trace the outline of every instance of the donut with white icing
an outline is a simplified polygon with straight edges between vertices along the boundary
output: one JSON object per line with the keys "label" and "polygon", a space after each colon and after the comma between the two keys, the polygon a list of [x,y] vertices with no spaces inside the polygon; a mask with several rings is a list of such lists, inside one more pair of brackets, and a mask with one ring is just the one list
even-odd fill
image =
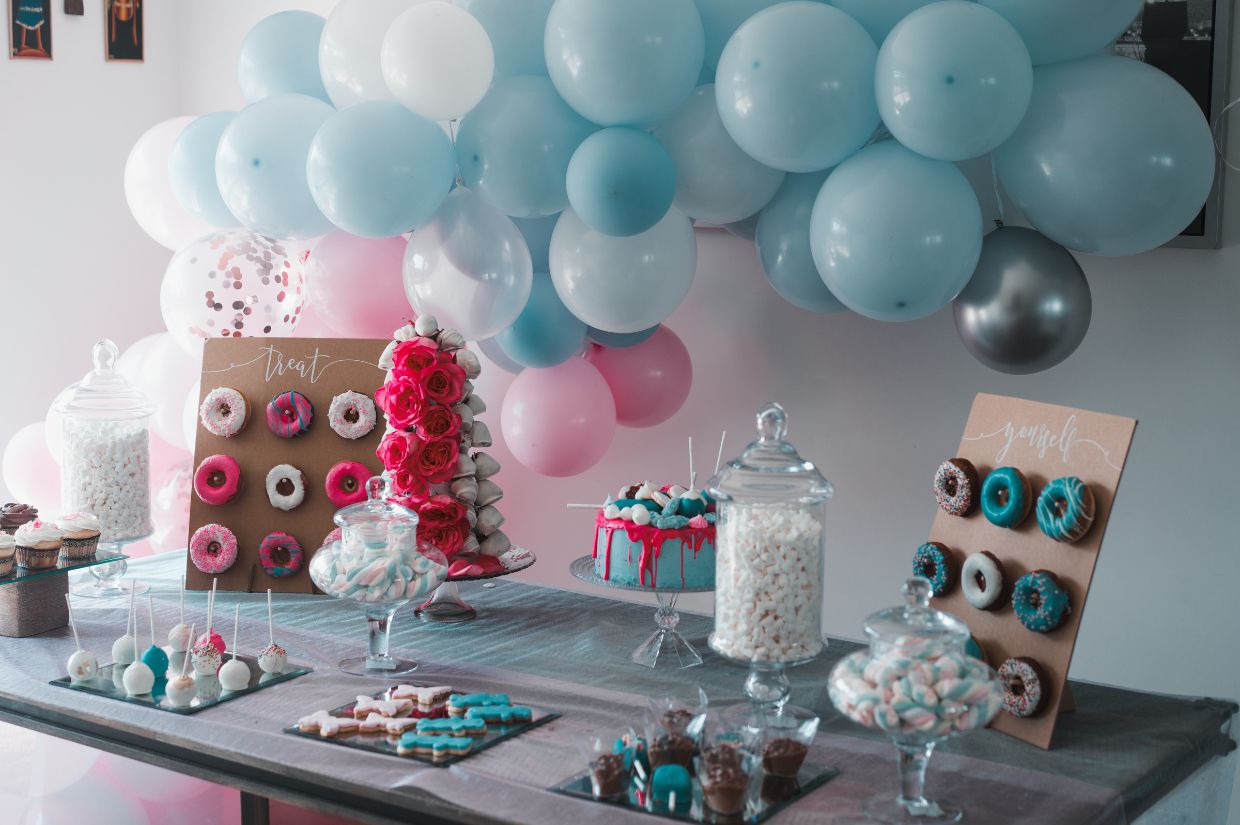
{"label": "donut with white icing", "polygon": [[305,477],[301,470],[290,464],[280,464],[271,468],[267,474],[265,484],[267,495],[272,506],[277,509],[285,511],[293,510],[303,503],[306,493]]}
{"label": "donut with white icing", "polygon": [[363,394],[350,390],[335,396],[332,400],[328,412],[328,419],[330,428],[344,439],[354,440],[363,437],[373,431],[377,422],[376,407],[371,398]]}
{"label": "donut with white icing", "polygon": [[237,390],[227,387],[218,387],[211,390],[204,398],[199,409],[200,422],[209,433],[226,438],[230,438],[238,434],[247,424],[249,413],[249,404],[244,395]]}
{"label": "donut with white icing", "polygon": [[1002,598],[1006,585],[1005,571],[1001,562],[992,554],[986,551],[981,551],[968,556],[963,565],[960,578],[963,594],[970,605],[979,610],[995,610],[1002,604]]}

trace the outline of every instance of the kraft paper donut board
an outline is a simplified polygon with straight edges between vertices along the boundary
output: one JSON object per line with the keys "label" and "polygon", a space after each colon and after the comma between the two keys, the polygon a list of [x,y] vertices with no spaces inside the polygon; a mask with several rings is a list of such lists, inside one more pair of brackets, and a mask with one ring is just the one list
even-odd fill
{"label": "kraft paper donut board", "polygon": [[[211,506],[192,494],[187,542],[201,526],[214,522],[230,529],[237,536],[238,558],[230,568],[216,575],[219,590],[248,592],[317,593],[308,573],[310,560],[334,525],[332,518],[338,508],[328,498],[324,482],[332,467],[342,461],[360,461],[374,476],[383,470],[375,452],[384,431],[381,411],[376,426],[365,436],[351,440],[338,435],[328,423],[328,409],[334,397],[351,389],[373,399],[374,390],[383,384],[385,372],[376,365],[388,341],[364,339],[235,338],[206,341],[203,357],[200,402],[217,386],[238,390],[249,403],[248,419],[243,429],[231,438],[214,435],[198,422],[195,441],[194,468],[211,455],[231,455],[241,467],[239,493],[226,504]],[[314,407],[309,429],[293,438],[278,437],[267,424],[266,407],[273,397],[291,391],[303,394]],[[300,571],[285,577],[270,576],[259,563],[259,547],[265,536],[278,530],[294,537],[302,547],[304,558]],[[266,478],[269,470],[278,464],[291,464],[305,475],[305,500],[288,512],[274,508],[267,495]],[[200,570],[187,557],[186,588],[194,590],[210,590],[213,576]]]}
{"label": "kraft paper donut board", "polygon": [[[948,547],[958,576],[966,557],[983,550],[993,554],[1003,565],[1006,590],[1000,606],[992,611],[975,608],[966,600],[960,582],[934,601],[935,606],[964,620],[996,669],[1009,657],[1029,657],[1037,661],[1042,671],[1043,706],[1035,715],[1021,719],[1004,710],[991,724],[994,729],[1049,750],[1059,714],[1074,708],[1066,680],[1105,530],[1137,423],[1132,419],[1004,396],[977,394],[958,450],[941,458],[961,457],[972,462],[982,480],[996,467],[1015,467],[1028,479],[1034,503],[1027,518],[1014,529],[998,528],[976,506],[966,516],[953,516],[939,508],[928,540]],[[1092,491],[1095,502],[1095,518],[1088,532],[1076,543],[1061,543],[1050,538],[1039,528],[1035,512],[1038,494],[1053,480],[1068,476],[1078,476]],[[1011,604],[1011,585],[1020,576],[1039,569],[1051,572],[1070,597],[1071,611],[1057,628],[1043,634],[1026,629],[1016,617]]]}

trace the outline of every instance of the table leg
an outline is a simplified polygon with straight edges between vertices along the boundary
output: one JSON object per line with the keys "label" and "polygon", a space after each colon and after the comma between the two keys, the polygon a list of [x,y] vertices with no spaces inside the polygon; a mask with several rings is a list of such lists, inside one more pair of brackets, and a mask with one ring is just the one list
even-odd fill
{"label": "table leg", "polygon": [[240,817],[241,825],[269,825],[269,799],[244,791],[240,791]]}

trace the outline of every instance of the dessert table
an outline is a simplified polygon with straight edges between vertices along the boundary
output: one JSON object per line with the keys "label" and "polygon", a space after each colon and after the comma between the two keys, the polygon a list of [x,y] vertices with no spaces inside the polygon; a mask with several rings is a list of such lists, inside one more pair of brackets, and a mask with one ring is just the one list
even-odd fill
{"label": "dessert table", "polygon": [[[388,683],[340,674],[335,662],[365,645],[364,622],[353,606],[320,597],[285,595],[276,600],[276,640],[288,649],[290,663],[314,666],[316,672],[186,718],[51,686],[74,647],[68,627],[28,639],[0,639],[0,720],[241,789],[244,823],[263,823],[269,797],[375,823],[648,822],[644,815],[558,795],[545,790],[584,768],[577,745],[593,735],[617,735],[639,718],[649,696],[695,697],[700,684],[714,702],[739,701],[745,670],[714,655],[703,643],[711,620],[686,613],[679,628],[704,654],[704,666],[684,671],[653,670],[630,663],[629,652],[649,623],[649,607],[504,580],[473,597],[483,616],[475,622],[451,625],[422,623],[405,607],[393,625],[392,647],[423,664],[409,681],[480,691],[508,691],[518,701],[560,711],[564,717],[447,768],[344,749],[280,732],[313,710],[332,708]],[[988,730],[952,741],[931,762],[927,788],[964,806],[969,822],[1079,825],[1160,822],[1160,809],[1192,810],[1191,822],[1223,822],[1235,764],[1230,726],[1238,707],[1231,701],[1163,696],[1074,681],[1077,710],[1060,722],[1054,749],[1046,752]],[[840,768],[840,775],[775,816],[774,823],[853,822],[864,799],[880,790],[896,791],[895,757],[889,743],[838,716],[827,698],[825,679],[833,663],[858,645],[832,639],[825,655],[793,672],[793,701],[819,712],[824,721],[810,758]],[[174,553],[133,562],[131,575],[152,585],[158,624],[164,632],[177,621],[177,596],[185,556]],[[125,623],[125,603],[77,599],[74,606],[84,646],[104,656]],[[220,593],[217,616],[242,605],[241,649],[256,650],[267,644],[266,601],[263,595]],[[186,595],[187,621],[205,621],[206,593]]]}

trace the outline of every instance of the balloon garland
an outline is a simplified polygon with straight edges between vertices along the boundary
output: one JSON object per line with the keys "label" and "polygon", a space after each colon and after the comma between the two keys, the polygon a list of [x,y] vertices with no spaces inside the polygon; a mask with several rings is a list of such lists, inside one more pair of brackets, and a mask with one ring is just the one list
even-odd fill
{"label": "balloon garland", "polygon": [[[138,141],[125,168],[126,196],[137,221],[155,240],[178,251],[164,276],[161,305],[173,339],[190,350],[203,336],[291,334],[309,309],[316,324],[339,334],[383,337],[411,315],[431,314],[471,339],[500,367],[518,375],[504,404],[503,430],[516,457],[538,472],[580,472],[599,459],[599,439],[573,430],[571,418],[603,426],[656,426],[682,407],[691,383],[690,353],[664,322],[688,294],[697,264],[693,221],[718,224],[754,241],[765,279],[790,304],[825,315],[849,310],[885,322],[919,319],[951,305],[966,350],[991,369],[1018,374],[1048,369],[1071,355],[1085,336],[1092,311],[1089,287],[1071,252],[1132,255],[1168,242],[1197,215],[1214,181],[1215,153],[1211,129],[1187,91],[1150,65],[1099,53],[1136,16],[1142,0],[941,0],[835,0],[820,2],[756,0],[341,0],[326,19],[306,12],[282,12],[259,22],[245,38],[237,64],[246,108],[160,123]],[[954,162],[990,155],[995,177],[1032,226],[985,233],[978,197]],[[562,455],[539,453],[552,434]]]}

